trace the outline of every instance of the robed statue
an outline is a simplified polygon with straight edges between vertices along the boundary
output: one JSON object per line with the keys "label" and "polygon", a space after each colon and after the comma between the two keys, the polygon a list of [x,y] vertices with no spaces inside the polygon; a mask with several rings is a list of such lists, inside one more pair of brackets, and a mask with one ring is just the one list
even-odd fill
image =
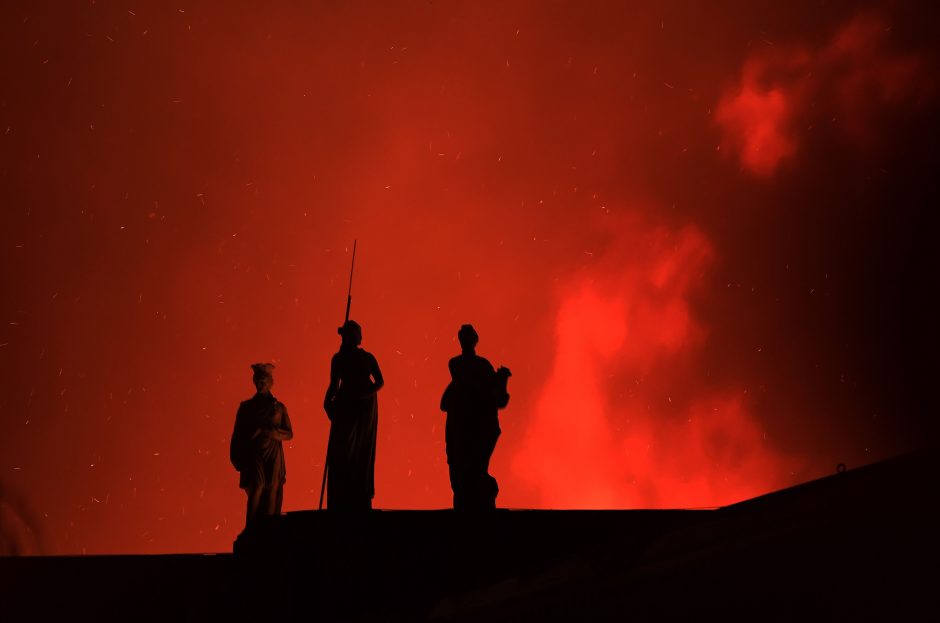
{"label": "robed statue", "polygon": [[455,509],[479,509],[494,508],[498,490],[497,481],[488,473],[489,463],[500,433],[498,411],[506,406],[509,400],[507,385],[511,373],[505,366],[495,370],[488,360],[476,354],[475,349],[480,338],[472,326],[466,323],[457,333],[462,352],[448,362],[451,379],[441,399],[441,410],[447,413],[445,432],[446,452]]}
{"label": "robed statue", "polygon": [[339,351],[331,358],[330,381],[324,400],[324,408],[331,423],[327,456],[327,508],[334,510],[370,510],[375,491],[374,480],[378,415],[377,393],[385,384],[376,359],[372,354],[361,348],[362,332],[360,325],[354,321],[347,321],[338,331],[342,339]]}
{"label": "robed statue", "polygon": [[238,409],[230,445],[230,460],[240,475],[239,487],[245,490],[247,497],[246,530],[255,525],[260,518],[280,514],[283,500],[283,489],[286,478],[286,466],[282,442],[292,439],[293,433],[286,406],[275,398],[271,392],[273,384],[273,363],[258,363],[251,365],[256,392],[253,397],[241,403]]}

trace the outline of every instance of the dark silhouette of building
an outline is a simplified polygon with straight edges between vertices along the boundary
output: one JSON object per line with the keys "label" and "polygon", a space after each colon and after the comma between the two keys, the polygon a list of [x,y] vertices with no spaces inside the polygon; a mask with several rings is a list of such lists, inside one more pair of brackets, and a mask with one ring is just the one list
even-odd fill
{"label": "dark silhouette of building", "polygon": [[938,554],[936,485],[940,463],[936,450],[844,471],[828,477],[715,510],[497,511],[486,513],[411,511],[359,513],[290,512],[262,524],[257,538],[237,541],[235,553],[146,556],[0,556],[0,619],[7,621],[82,620],[109,621],[388,621],[491,622],[599,620],[684,621],[699,619],[727,621],[892,621],[921,620],[936,608],[936,581],[931,564]]}
{"label": "dark silhouette of building", "polygon": [[233,465],[240,474],[240,485],[247,495],[246,530],[255,525],[261,517],[280,515],[283,497],[283,488],[286,478],[286,467],[282,441],[293,439],[293,432],[286,406],[270,394],[273,383],[273,363],[258,363],[251,366],[256,393],[252,398],[241,403],[238,410],[230,445],[230,458]]}
{"label": "dark silhouette of building", "polygon": [[494,508],[498,490],[498,483],[488,472],[489,462],[500,434],[498,411],[508,404],[507,382],[511,372],[503,366],[496,371],[488,360],[476,354],[475,350],[479,337],[472,325],[464,324],[457,333],[462,353],[448,361],[451,379],[441,399],[441,410],[447,413],[445,432],[446,449],[451,486],[454,494],[454,509]]}
{"label": "dark silhouette of building", "polygon": [[377,393],[385,384],[375,356],[360,347],[362,336],[361,326],[354,321],[347,321],[338,331],[342,338],[341,347],[331,360],[330,382],[324,400],[324,408],[331,422],[327,459],[327,508],[334,510],[355,510],[370,509],[374,495],[374,470],[376,449],[378,411]]}

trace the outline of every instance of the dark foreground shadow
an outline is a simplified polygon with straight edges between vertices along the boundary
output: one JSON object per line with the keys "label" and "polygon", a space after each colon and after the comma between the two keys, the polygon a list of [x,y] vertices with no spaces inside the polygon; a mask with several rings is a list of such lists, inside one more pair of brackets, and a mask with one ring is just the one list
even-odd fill
{"label": "dark foreground shadow", "polygon": [[0,558],[2,620],[76,619],[125,620],[321,621],[326,620],[442,621],[685,620],[707,616],[729,620],[906,620],[933,607],[933,574],[928,572],[938,554],[935,453],[923,453],[853,470],[715,511],[507,511],[297,512],[272,519],[248,540],[239,540],[235,556],[127,556],[71,558]]}

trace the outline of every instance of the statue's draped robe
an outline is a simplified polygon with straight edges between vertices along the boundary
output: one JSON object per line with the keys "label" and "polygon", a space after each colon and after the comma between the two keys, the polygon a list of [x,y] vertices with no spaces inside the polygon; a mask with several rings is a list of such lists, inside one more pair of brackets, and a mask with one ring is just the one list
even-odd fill
{"label": "statue's draped robe", "polygon": [[473,353],[465,353],[450,360],[449,365],[451,380],[441,399],[441,410],[447,413],[445,432],[446,450],[451,484],[454,494],[454,508],[494,508],[498,489],[495,478],[488,474],[489,462],[501,431],[498,420],[498,410],[506,406],[509,398],[505,382],[501,381],[488,360]]}
{"label": "statue's draped robe", "polygon": [[263,515],[280,511],[274,506],[281,499],[281,493],[286,477],[286,467],[282,439],[292,438],[292,426],[285,405],[270,394],[258,394],[242,403],[238,409],[230,446],[230,458],[233,465],[240,474],[239,486],[249,492],[260,490],[274,490],[269,494],[272,501],[271,508],[265,508]]}
{"label": "statue's draped robe", "polygon": [[333,357],[331,363],[331,378],[339,378],[339,387],[329,409],[331,419],[327,492],[327,508],[335,510],[349,510],[370,509],[374,495],[374,469],[376,452],[378,405],[374,382],[371,377],[380,378],[380,374],[375,356],[360,348],[343,346]]}

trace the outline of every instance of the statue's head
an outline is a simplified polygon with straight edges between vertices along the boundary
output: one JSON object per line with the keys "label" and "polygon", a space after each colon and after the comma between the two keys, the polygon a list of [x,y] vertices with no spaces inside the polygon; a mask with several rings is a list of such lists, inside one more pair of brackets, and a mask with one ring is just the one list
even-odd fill
{"label": "statue's head", "polygon": [[342,344],[345,346],[352,346],[354,347],[360,345],[362,341],[362,331],[361,327],[356,321],[348,320],[337,330],[342,339]]}
{"label": "statue's head", "polygon": [[258,392],[261,393],[269,392],[274,383],[273,374],[274,365],[270,363],[256,363],[251,365],[253,372],[253,382]]}
{"label": "statue's head", "polygon": [[474,350],[479,341],[479,336],[471,324],[465,324],[460,327],[457,337],[463,351],[470,351]]}

